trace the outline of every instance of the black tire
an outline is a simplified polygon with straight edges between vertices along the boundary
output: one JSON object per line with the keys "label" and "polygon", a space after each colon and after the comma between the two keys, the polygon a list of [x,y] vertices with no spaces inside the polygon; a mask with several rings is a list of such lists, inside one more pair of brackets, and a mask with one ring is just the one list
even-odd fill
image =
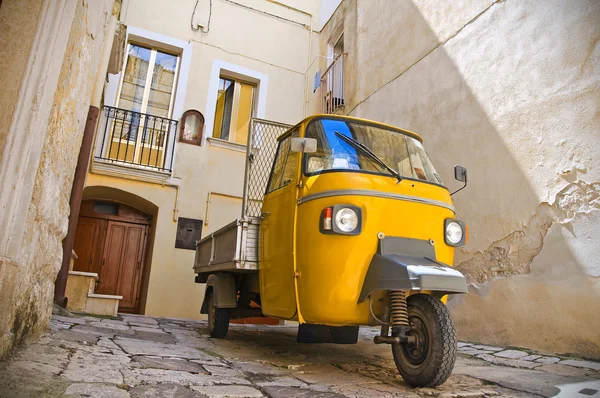
{"label": "black tire", "polygon": [[216,338],[224,338],[227,334],[229,326],[230,314],[228,309],[221,308],[217,308],[214,303],[214,292],[210,290],[208,300],[208,321],[209,333],[211,337]]}
{"label": "black tire", "polygon": [[421,294],[409,296],[407,300],[409,321],[411,325],[411,330],[408,335],[418,336],[419,345],[399,344],[392,344],[392,352],[397,369],[405,381],[412,387],[435,387],[444,383],[452,372],[455,363],[457,347],[456,338],[456,333],[450,313],[446,306],[437,298]]}

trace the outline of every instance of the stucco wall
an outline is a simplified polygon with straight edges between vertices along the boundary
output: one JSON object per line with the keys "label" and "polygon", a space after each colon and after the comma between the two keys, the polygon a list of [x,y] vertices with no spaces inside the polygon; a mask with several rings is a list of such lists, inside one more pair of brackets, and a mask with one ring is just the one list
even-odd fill
{"label": "stucco wall", "polygon": [[[13,102],[17,104],[33,78],[31,73],[23,75],[22,70],[31,71],[27,65],[46,55],[44,47],[34,47],[34,43],[51,21],[41,19],[40,15],[59,15],[59,23],[63,24],[54,37],[43,37],[51,47],[48,57],[50,67],[55,60],[59,68],[42,71],[42,83],[34,82],[45,92],[39,92],[34,103],[25,104],[30,108],[1,107],[2,132],[8,144],[3,149],[2,173],[10,166],[10,156],[14,155],[15,137],[11,137],[21,119],[10,115],[21,111],[40,122],[27,131],[27,140],[44,144],[38,157],[29,156],[34,164],[29,163],[25,169],[19,169],[3,182],[2,190],[11,190],[12,186],[22,185],[21,180],[33,179],[30,201],[23,203],[26,212],[16,215],[24,221],[24,232],[17,237],[15,232],[2,225],[0,232],[4,241],[10,238],[10,244],[18,247],[18,252],[0,252],[0,304],[3,309],[0,313],[0,356],[4,356],[12,346],[43,332],[48,325],[54,292],[54,282],[62,260],[62,240],[67,230],[71,185],[103,42],[108,19],[112,11],[112,0],[97,1],[31,2],[18,1],[18,7],[10,1],[4,1],[0,13],[3,33],[6,27],[4,21],[19,21],[26,15],[27,22],[12,27],[10,35],[2,38],[2,52],[20,52],[13,49],[22,46],[27,55],[19,54],[14,65],[8,64],[1,79],[23,81],[18,91],[12,90],[13,83],[7,85],[11,90],[1,92],[2,104]],[[47,112],[41,121],[40,109]],[[49,80],[54,84],[44,85]]]}
{"label": "stucco wall", "polygon": [[460,185],[451,178],[454,163],[469,168],[469,186],[454,197],[459,216],[470,226],[470,243],[457,254],[456,265],[469,277],[471,294],[450,301],[460,338],[484,343],[523,346],[555,353],[571,353],[600,359],[600,314],[599,250],[600,130],[600,3],[590,0],[537,2],[533,1],[470,1],[439,4],[420,0],[398,1],[346,1],[325,27],[320,41],[325,42],[330,24],[343,19],[344,26],[348,56],[346,75],[347,112],[420,132],[441,176],[452,190]]}

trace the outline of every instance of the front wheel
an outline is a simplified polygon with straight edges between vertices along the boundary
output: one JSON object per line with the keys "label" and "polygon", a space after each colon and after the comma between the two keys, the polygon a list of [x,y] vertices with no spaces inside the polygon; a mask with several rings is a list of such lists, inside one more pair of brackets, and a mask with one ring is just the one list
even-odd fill
{"label": "front wheel", "polygon": [[224,308],[217,308],[214,302],[214,292],[210,291],[208,299],[208,321],[209,333],[211,337],[216,338],[224,338],[227,334],[229,326],[229,322],[230,318],[229,310]]}
{"label": "front wheel", "polygon": [[451,373],[455,363],[457,346],[456,341],[456,332],[448,309],[439,299],[429,295],[411,295],[407,300],[409,322],[411,328],[407,335],[413,337],[414,343],[402,344],[392,344],[392,351],[394,360],[399,373],[408,384],[414,387],[432,387],[439,386],[447,380]]}

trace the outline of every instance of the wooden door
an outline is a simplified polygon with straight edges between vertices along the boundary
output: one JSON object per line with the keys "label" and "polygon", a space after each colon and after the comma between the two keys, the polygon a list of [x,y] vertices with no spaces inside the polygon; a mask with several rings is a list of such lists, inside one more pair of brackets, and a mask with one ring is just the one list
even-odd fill
{"label": "wooden door", "polygon": [[77,271],[98,273],[99,279],[95,292],[100,294],[119,295],[123,296],[119,306],[119,311],[139,313],[139,299],[143,277],[143,268],[147,237],[152,217],[130,206],[120,203],[95,200],[86,200],[82,202],[74,248],[78,257],[73,268]]}
{"label": "wooden door", "polygon": [[149,226],[131,223],[115,221],[108,221],[104,243],[102,265],[99,275],[98,293],[103,294],[119,295],[123,297],[119,305],[119,311],[126,312],[138,312],[139,296],[146,237]]}
{"label": "wooden door", "polygon": [[99,273],[101,264],[102,248],[104,230],[103,225],[105,221],[100,219],[82,216],[78,218],[77,232],[74,244],[74,248],[77,258],[74,263],[74,270],[84,272]]}

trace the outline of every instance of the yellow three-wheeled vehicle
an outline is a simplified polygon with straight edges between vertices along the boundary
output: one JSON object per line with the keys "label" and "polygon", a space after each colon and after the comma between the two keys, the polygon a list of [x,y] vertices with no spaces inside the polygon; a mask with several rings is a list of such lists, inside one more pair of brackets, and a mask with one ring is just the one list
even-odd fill
{"label": "yellow three-wheeled vehicle", "polygon": [[[230,319],[260,314],[271,317],[299,321],[298,342],[356,343],[359,325],[381,325],[381,335],[375,338],[375,344],[390,344],[398,371],[409,384],[415,386],[435,386],[444,382],[452,371],[456,354],[455,330],[450,314],[443,301],[446,294],[467,293],[466,281],[461,273],[451,268],[455,248],[465,244],[467,237],[466,225],[455,217],[451,197],[424,150],[421,137],[414,133],[376,122],[349,117],[320,115],[305,119],[279,137],[258,220],[235,220],[238,231],[257,231],[257,270],[239,264],[235,269],[221,268],[215,247],[225,246],[216,242],[219,232],[199,241],[196,257],[197,282],[208,283],[202,312],[208,313],[210,333],[215,337],[225,337]],[[455,177],[466,184],[466,169],[456,166]],[[253,234],[241,240],[251,243]]]}

